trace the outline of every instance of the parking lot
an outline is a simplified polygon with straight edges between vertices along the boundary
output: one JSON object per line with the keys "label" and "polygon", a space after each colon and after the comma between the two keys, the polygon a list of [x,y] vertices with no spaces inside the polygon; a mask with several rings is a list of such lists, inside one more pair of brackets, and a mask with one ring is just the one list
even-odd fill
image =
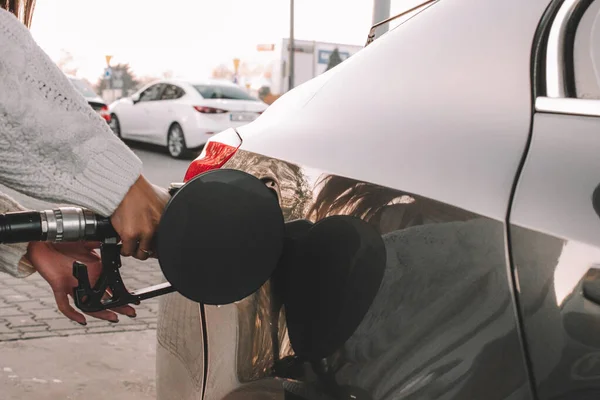
{"label": "parking lot", "polygon": [[[155,352],[155,334],[158,305],[156,299],[149,300],[136,307],[137,317],[132,319],[122,316],[117,324],[89,318],[87,326],[82,326],[69,320],[57,311],[54,298],[47,283],[37,274],[25,279],[16,279],[0,273],[0,391],[2,400],[23,399],[67,399],[84,398],[88,400],[105,399],[110,388],[110,398],[114,400],[123,399],[138,400],[155,398],[154,372]],[[181,180],[189,163],[187,160],[175,160],[155,149],[137,145],[132,147],[144,163],[144,173],[155,184],[165,187],[172,182]],[[162,274],[156,260],[143,262],[132,259],[123,259],[122,275],[129,288],[134,289],[162,282]],[[24,197],[4,188],[0,188],[18,199],[25,206],[38,209],[49,206],[45,203]]]}

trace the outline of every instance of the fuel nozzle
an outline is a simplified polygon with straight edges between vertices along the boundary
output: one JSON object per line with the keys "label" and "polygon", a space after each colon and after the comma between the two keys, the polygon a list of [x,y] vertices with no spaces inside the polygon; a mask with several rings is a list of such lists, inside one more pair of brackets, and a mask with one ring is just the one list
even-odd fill
{"label": "fuel nozzle", "polygon": [[50,210],[45,210],[40,213],[41,219],[42,231],[45,236],[47,241],[57,242],[90,241],[98,241],[113,237],[114,238],[119,237],[107,218],[101,217],[86,209],[78,207],[60,207]]}
{"label": "fuel nozzle", "polygon": [[13,212],[0,215],[0,243],[17,243],[35,241],[64,242],[87,241],[100,241],[106,238],[118,237],[108,218],[97,215],[86,209],[79,207],[59,207],[50,210]]}

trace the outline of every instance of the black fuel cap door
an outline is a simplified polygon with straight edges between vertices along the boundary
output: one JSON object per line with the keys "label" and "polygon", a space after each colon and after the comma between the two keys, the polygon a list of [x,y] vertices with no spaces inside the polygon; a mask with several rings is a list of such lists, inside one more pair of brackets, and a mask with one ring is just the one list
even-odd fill
{"label": "black fuel cap door", "polygon": [[330,216],[311,226],[304,227],[304,233],[295,236],[292,243],[288,244],[277,273],[278,287],[285,306],[290,341],[297,356],[309,360],[318,360],[333,355],[354,333],[366,315],[379,290],[386,266],[386,250],[382,238],[374,227],[358,218],[349,216]]}
{"label": "black fuel cap door", "polygon": [[174,289],[190,300],[211,305],[229,304],[241,300],[258,290],[269,278],[275,269],[283,251],[284,235],[284,218],[276,197],[259,179],[240,170],[219,169],[202,174],[189,181],[177,191],[165,208],[157,233],[157,248],[160,266],[165,277]]}

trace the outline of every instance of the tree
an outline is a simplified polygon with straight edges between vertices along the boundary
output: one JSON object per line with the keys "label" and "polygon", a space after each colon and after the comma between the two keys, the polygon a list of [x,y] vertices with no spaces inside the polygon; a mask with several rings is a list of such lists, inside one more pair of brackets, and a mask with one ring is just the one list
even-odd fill
{"label": "tree", "polygon": [[[127,96],[134,92],[138,89],[140,82],[135,76],[131,69],[129,64],[125,63],[126,64],[118,64],[112,67],[113,79],[114,80],[116,75],[120,75],[120,79],[122,80],[122,87],[120,88],[123,96]],[[97,91],[101,93],[105,90],[109,89],[110,81],[101,76],[96,86]]]}
{"label": "tree", "polygon": [[74,59],[73,55],[69,52],[61,48],[61,55],[59,59],[55,64],[60,68],[63,73],[70,75],[76,75],[78,71],[78,67],[74,63]]}
{"label": "tree", "polygon": [[225,64],[219,64],[219,65],[212,69],[212,77],[216,79],[227,79],[231,80],[233,77],[233,71],[228,68]]}
{"label": "tree", "polygon": [[135,90],[139,90],[140,89],[144,86],[160,79],[162,79],[160,77],[152,76],[141,76],[143,77],[136,78],[138,82],[138,84]]}
{"label": "tree", "polygon": [[339,64],[343,61],[339,53],[339,49],[335,48],[332,53],[331,53],[326,71],[330,70],[331,69]]}

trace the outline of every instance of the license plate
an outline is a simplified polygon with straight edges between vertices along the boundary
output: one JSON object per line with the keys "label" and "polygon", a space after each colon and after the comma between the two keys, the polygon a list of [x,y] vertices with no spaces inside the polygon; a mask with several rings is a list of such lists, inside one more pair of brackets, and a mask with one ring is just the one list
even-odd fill
{"label": "license plate", "polygon": [[236,122],[248,122],[252,121],[256,118],[256,114],[252,113],[231,113],[230,118],[231,121]]}

